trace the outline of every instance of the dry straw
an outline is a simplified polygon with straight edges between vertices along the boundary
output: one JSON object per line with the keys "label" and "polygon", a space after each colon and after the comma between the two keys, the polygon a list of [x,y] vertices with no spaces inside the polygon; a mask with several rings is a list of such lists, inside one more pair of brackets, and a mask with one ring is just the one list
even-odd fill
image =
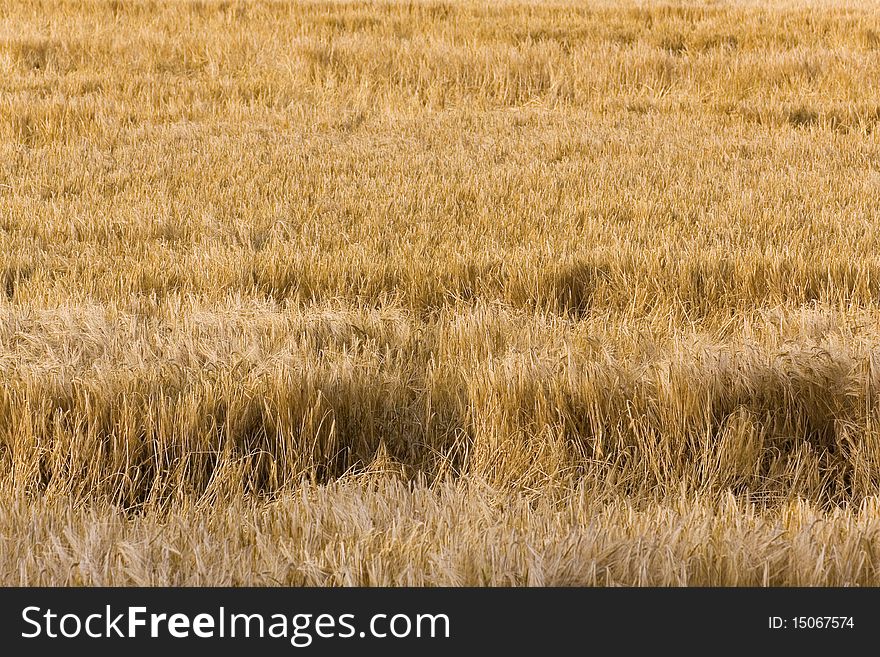
{"label": "dry straw", "polygon": [[323,2],[10,0],[0,3],[0,376],[0,582],[8,584],[879,584],[874,547],[878,528],[880,337],[880,233],[877,228],[880,12],[875,4],[835,2]]}

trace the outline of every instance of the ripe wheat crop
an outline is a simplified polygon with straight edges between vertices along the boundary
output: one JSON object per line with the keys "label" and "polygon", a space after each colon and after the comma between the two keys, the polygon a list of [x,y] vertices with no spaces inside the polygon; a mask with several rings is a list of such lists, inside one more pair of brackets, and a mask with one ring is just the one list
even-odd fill
{"label": "ripe wheat crop", "polygon": [[880,5],[863,1],[474,1],[0,0],[0,497],[0,584],[879,585],[880,567]]}

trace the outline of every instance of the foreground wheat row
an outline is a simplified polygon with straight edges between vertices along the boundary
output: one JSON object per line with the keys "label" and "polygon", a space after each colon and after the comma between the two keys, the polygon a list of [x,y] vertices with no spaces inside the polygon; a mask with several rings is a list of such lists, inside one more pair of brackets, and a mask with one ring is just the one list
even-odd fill
{"label": "foreground wheat row", "polygon": [[880,450],[880,4],[835,2],[323,2],[8,0],[0,3],[0,375],[0,582],[8,584],[879,584]]}

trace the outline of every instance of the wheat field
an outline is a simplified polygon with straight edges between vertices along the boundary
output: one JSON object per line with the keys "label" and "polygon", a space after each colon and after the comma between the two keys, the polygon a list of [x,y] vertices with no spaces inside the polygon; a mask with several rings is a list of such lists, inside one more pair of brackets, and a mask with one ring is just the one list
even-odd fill
{"label": "wheat field", "polygon": [[844,1],[440,1],[0,0],[0,585],[880,585],[880,4]]}

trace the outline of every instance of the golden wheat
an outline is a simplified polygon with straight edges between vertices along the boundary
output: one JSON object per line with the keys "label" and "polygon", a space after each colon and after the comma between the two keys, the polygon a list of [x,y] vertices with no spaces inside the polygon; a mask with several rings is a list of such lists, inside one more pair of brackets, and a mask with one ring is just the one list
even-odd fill
{"label": "golden wheat", "polygon": [[2,0],[0,4],[0,373],[0,582],[8,584],[880,584],[875,550],[880,490],[880,100],[880,4],[828,2],[325,2]]}

